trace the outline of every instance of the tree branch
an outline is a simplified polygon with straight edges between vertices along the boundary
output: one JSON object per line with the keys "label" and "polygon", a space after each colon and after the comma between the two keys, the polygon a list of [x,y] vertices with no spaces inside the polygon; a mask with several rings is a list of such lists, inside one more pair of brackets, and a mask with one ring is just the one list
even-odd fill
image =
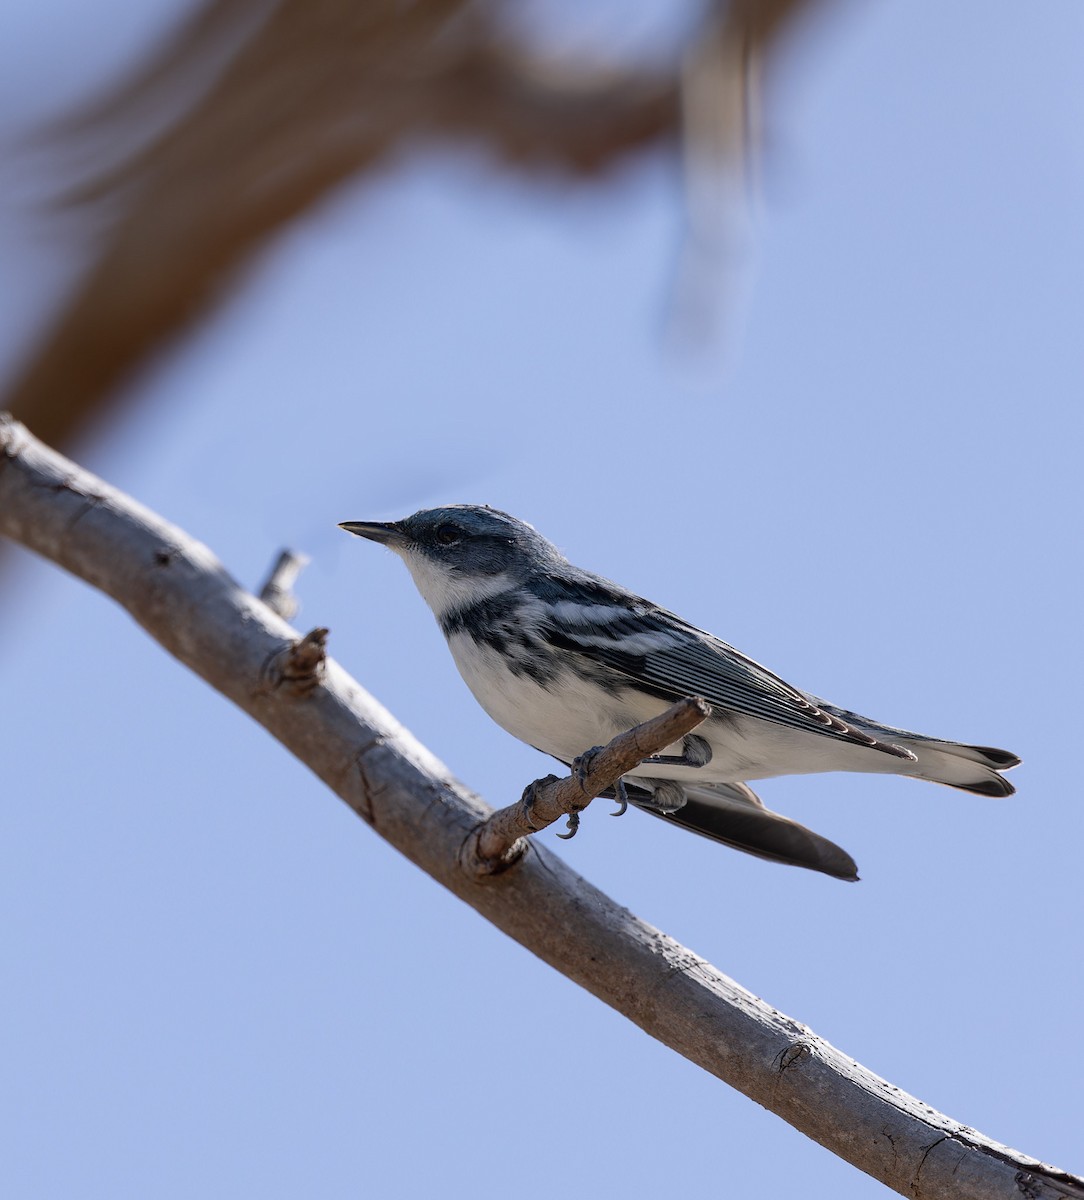
{"label": "tree branch", "polygon": [[[459,853],[490,811],[343,670],[322,656],[322,630],[303,638],[234,581],[208,548],[34,439],[15,421],[0,418],[0,530],[116,598],[165,648],[267,728],[386,840],[496,926],[659,1040],[764,1106],[860,1169],[908,1197],[980,1200],[1084,1200],[1084,1180],[1017,1153],[936,1112],[858,1065],[805,1027],[756,998],[695,954],[632,915],[534,841],[507,871],[480,880],[463,868]],[[291,686],[298,675],[309,685]]]}

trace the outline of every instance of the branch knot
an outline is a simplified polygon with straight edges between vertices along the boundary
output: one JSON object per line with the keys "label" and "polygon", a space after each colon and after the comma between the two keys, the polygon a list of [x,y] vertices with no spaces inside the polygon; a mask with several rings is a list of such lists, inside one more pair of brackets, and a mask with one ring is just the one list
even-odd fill
{"label": "branch knot", "polygon": [[322,682],[326,671],[326,646],[329,630],[323,627],[317,627],[300,639],[274,653],[265,663],[262,674],[265,685],[271,690],[281,689],[300,698],[308,695]]}

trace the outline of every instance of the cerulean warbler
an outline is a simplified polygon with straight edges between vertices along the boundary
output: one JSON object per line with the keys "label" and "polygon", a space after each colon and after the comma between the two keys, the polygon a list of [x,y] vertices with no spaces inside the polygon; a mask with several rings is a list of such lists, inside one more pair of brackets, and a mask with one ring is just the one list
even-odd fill
{"label": "cerulean warbler", "polygon": [[700,834],[766,859],[812,868],[843,879],[857,879],[855,862],[844,850],[792,820],[767,810],[745,781],[783,775],[837,770],[914,776],[987,796],[1009,796],[1015,789],[1000,773],[1021,761],[1012,752],[937,739],[886,726],[800,691],[724,642],[604,578],[575,567],[530,525],[486,506],[454,505],[422,511],[394,523],[343,522],[342,529],[388,546],[402,558],[444,633],[459,671],[483,709],[509,733],[565,763],[664,710],[681,696],[702,696],[712,705],[712,715],[693,735],[630,772],[629,797],[639,807]]}

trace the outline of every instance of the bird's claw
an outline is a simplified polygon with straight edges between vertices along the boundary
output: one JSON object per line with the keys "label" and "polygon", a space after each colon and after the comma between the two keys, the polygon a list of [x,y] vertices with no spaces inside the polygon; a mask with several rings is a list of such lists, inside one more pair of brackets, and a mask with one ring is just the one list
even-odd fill
{"label": "bird's claw", "polygon": [[603,751],[604,746],[594,746],[573,760],[572,769],[580,786],[584,787],[596,756]]}
{"label": "bird's claw", "polygon": [[531,832],[539,832],[540,827],[536,826],[533,819],[532,810],[536,802],[538,789],[557,781],[557,776],[550,774],[544,778],[533,781],[524,790],[521,796],[521,803],[523,807],[523,815]]}
{"label": "bird's claw", "polygon": [[555,836],[563,840],[569,840],[575,836],[579,829],[580,823],[580,817],[578,812],[568,813],[567,824],[568,833],[559,833]]}
{"label": "bird's claw", "polygon": [[623,778],[619,778],[615,786],[616,798],[619,804],[618,808],[609,815],[616,817],[622,816],[627,812],[629,801],[626,787]]}
{"label": "bird's claw", "polygon": [[[572,761],[571,770],[581,787],[586,791],[587,779],[592,768],[595,757],[603,751],[606,747],[596,746],[587,750]],[[619,808],[610,815],[617,816],[623,815],[627,810],[629,802],[625,785],[623,779],[619,779],[615,787]],[[580,816],[575,812],[568,815],[568,832],[556,836],[567,841],[576,835],[580,825]]]}

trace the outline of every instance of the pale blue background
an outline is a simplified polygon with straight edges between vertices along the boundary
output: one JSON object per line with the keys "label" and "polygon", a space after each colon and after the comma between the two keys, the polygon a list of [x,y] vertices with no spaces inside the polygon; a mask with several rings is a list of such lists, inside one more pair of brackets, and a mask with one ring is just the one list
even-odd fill
{"label": "pale blue background", "polygon": [[[332,199],[261,259],[220,319],[141,382],[129,417],[81,455],[86,464],[207,542],[240,579],[255,586],[284,542],[311,553],[299,624],[331,626],[331,651],[465,781],[499,804],[552,764],[498,730],[469,699],[432,620],[394,556],[339,534],[337,520],[394,516],[440,500],[487,501],[531,520],[573,557],[705,625],[804,687],[888,721],[1019,751],[1018,796],[1002,803],[900,779],[824,776],[765,783],[766,801],[839,841],[859,859],[859,886],[762,863],[633,815],[618,823],[593,809],[573,843],[543,839],[612,896],[896,1084],[981,1131],[1069,1169],[1083,1170],[1081,1079],[1080,565],[1084,270],[1084,8],[1074,0],[1032,4],[895,2],[841,6],[803,52],[786,56],[770,113],[764,203],[723,306],[727,335],[691,354],[666,334],[682,234],[679,181],[670,152],[635,158],[592,190],[509,177],[480,154],[417,151]],[[11,1197],[463,1197],[499,1190],[521,1197],[794,1194],[861,1200],[885,1189],[661,1046],[513,944],[393,852],[249,720],[172,661],[105,598],[23,553],[2,605],[0,1191]],[[152,38],[166,8],[52,0],[0,15],[0,100],[9,133],[61,108]],[[25,176],[4,184],[5,362],[63,284],[68,236],[27,216]],[[660,3],[637,22],[648,43],[669,19]]]}

